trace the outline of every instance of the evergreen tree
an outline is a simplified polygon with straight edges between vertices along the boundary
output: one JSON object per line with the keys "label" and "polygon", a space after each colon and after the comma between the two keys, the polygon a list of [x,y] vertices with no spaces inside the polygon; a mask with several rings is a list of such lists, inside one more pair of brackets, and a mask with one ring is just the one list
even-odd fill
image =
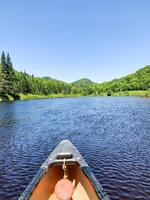
{"label": "evergreen tree", "polygon": [[15,91],[15,74],[12,63],[8,52],[6,59],[6,63],[7,67],[6,68],[6,73],[7,71],[6,77],[8,81],[8,94],[14,93]]}
{"label": "evergreen tree", "polygon": [[20,81],[21,89],[21,93],[25,94],[32,93],[31,88],[31,82],[29,78],[29,76],[26,72],[22,72],[21,74]]}
{"label": "evergreen tree", "polygon": [[11,60],[9,55],[8,53],[6,58],[4,51],[3,53],[2,51],[1,60],[1,93],[4,95],[10,95],[14,93],[14,77],[15,75]]}
{"label": "evergreen tree", "polygon": [[9,53],[7,53],[6,59],[6,63],[8,67],[9,71],[13,71],[13,68],[10,56],[9,57]]}
{"label": "evergreen tree", "polygon": [[6,95],[8,89],[7,85],[8,87],[8,82],[6,78],[6,74],[7,74],[6,70],[7,66],[6,63],[6,59],[4,51],[3,50],[1,57],[1,95],[4,96]]}
{"label": "evergreen tree", "polygon": [[0,66],[0,95],[2,91],[2,76],[1,67],[1,63]]}
{"label": "evergreen tree", "polygon": [[3,50],[1,57],[1,64],[2,66],[6,64],[6,59],[4,51]]}

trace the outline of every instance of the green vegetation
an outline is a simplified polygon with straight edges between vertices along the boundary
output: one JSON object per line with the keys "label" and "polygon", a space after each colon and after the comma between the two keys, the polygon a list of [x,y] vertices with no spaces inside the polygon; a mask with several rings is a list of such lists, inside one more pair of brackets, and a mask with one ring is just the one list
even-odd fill
{"label": "green vegetation", "polygon": [[113,96],[136,96],[145,97],[149,97],[150,99],[150,90],[145,91],[143,90],[139,90],[135,91],[129,91],[119,92],[113,93]]}
{"label": "green vegetation", "polygon": [[83,88],[87,88],[92,85],[96,83],[92,82],[90,79],[84,78],[79,80],[78,80],[72,83],[72,86],[75,86]]}
{"label": "green vegetation", "polygon": [[143,68],[134,73],[119,79],[115,79],[111,81],[105,82],[100,84],[92,82],[91,80],[85,78],[69,84],[65,82],[54,79],[50,77],[45,77],[41,78],[37,77],[34,77],[34,75],[30,75],[25,72],[19,72],[14,69],[9,54],[5,55],[3,51],[2,53],[0,61],[0,100],[28,99],[43,98],[63,97],[84,96],[141,96],[150,97],[150,65]]}
{"label": "green vegetation", "polygon": [[74,92],[79,93],[83,95],[84,96],[90,95],[93,94],[89,91],[91,91],[90,87],[94,84],[96,84],[89,79],[85,78],[82,79],[78,80],[74,82],[70,85],[72,85],[73,92],[76,91]]}
{"label": "green vegetation", "polygon": [[23,100],[35,99],[39,99],[54,98],[58,98],[73,97],[78,97],[82,95],[79,94],[77,95],[73,94],[75,95],[71,94],[58,94],[44,95],[29,94],[24,95],[26,94],[20,94],[20,99]]}
{"label": "green vegetation", "polygon": [[111,81],[105,82],[100,84],[92,82],[89,82],[89,84],[87,87],[83,87],[82,83],[82,79],[74,83],[78,83],[78,87],[82,88],[82,94],[85,95],[107,96],[140,96],[149,97],[150,95],[150,65],[147,66],[143,68],[142,68],[136,72],[127,76],[123,77],[119,79],[115,79]]}
{"label": "green vegetation", "polygon": [[92,86],[93,91],[94,91],[98,92],[99,96],[102,92],[108,92],[112,95],[117,92],[131,91],[135,91],[144,90],[142,91],[149,90],[150,88],[150,65],[143,68],[142,68],[136,72],[127,76],[123,77],[119,79],[115,79],[111,81],[106,82],[96,85]]}

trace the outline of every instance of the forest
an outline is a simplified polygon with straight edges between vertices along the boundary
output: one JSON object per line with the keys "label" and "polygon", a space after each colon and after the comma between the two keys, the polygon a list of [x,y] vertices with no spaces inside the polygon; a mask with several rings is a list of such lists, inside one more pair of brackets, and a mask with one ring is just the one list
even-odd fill
{"label": "forest", "polygon": [[2,52],[0,60],[0,100],[12,100],[32,98],[54,97],[77,96],[89,96],[87,95],[96,96],[126,96],[130,95],[145,96],[150,97],[150,65],[144,67],[134,73],[121,78],[106,82],[101,83],[97,83],[93,82],[87,78],[81,79],[72,83],[68,83],[61,81],[48,77],[44,77],[42,78],[38,77],[34,77],[34,75],[30,75],[24,71],[25,72],[19,72],[14,69],[9,53]]}

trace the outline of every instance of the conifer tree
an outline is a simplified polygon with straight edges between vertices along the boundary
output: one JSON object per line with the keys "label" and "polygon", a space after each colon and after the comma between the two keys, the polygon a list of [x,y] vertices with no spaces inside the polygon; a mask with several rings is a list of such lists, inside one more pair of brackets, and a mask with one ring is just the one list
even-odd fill
{"label": "conifer tree", "polygon": [[1,97],[2,87],[2,76],[1,67],[1,63],[0,66],[0,95]]}
{"label": "conifer tree", "polygon": [[14,93],[14,71],[11,60],[9,55],[8,53],[6,57],[4,52],[2,52],[1,59],[1,93],[4,95],[10,95]]}
{"label": "conifer tree", "polygon": [[6,77],[8,81],[8,87],[9,91],[8,92],[9,94],[14,93],[14,91],[15,87],[14,89],[15,74],[12,63],[8,52],[6,59],[6,67],[7,65],[6,70]]}
{"label": "conifer tree", "polygon": [[3,50],[1,57],[1,65],[5,65],[6,63],[6,59],[4,51]]}
{"label": "conifer tree", "polygon": [[12,63],[8,52],[6,58],[6,63],[8,67],[8,68],[10,71],[13,70]]}
{"label": "conifer tree", "polygon": [[6,79],[6,73],[7,75],[6,71],[6,67],[7,69],[6,64],[6,59],[4,51],[3,50],[1,57],[1,94],[2,96],[6,95],[7,92],[6,92],[8,88],[7,87],[8,83]]}

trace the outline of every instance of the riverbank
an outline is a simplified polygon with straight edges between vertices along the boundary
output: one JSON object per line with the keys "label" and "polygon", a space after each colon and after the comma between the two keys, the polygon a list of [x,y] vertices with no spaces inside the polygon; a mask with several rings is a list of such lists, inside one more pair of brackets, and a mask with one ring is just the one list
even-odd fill
{"label": "riverbank", "polygon": [[137,96],[141,97],[150,98],[150,90],[142,91],[144,90],[141,90],[137,91],[131,91],[117,92],[111,95],[114,96]]}
{"label": "riverbank", "polygon": [[[77,94],[55,94],[45,95],[29,94],[18,94],[19,98],[18,99],[22,100],[39,99],[56,98],[67,98],[85,96],[87,95]],[[109,95],[108,94],[107,92],[104,92],[98,95],[93,94],[89,95],[86,96],[90,96],[137,96],[141,97],[150,98],[150,90],[144,91],[140,90],[142,91],[130,91],[118,92],[114,93],[114,92]],[[7,95],[7,99],[2,99],[4,98],[0,97],[0,101],[11,101],[15,100],[11,96]]]}
{"label": "riverbank", "polygon": [[[31,94],[23,95],[25,94],[20,94],[20,99],[22,100],[35,99],[39,99],[54,98],[61,98],[76,97],[80,97],[84,95],[78,94],[59,94],[43,95],[35,95]],[[130,91],[120,92],[112,93],[111,96],[137,96],[141,97],[150,98],[150,90],[146,91]],[[106,92],[105,93],[101,93],[100,95],[91,94],[93,95],[86,95],[89,96],[108,96]]]}
{"label": "riverbank", "polygon": [[40,99],[55,98],[63,98],[74,97],[78,97],[82,95],[78,94],[58,94],[44,95],[35,95],[31,94],[23,95],[25,94],[20,94],[20,100],[24,100],[35,99]]}

